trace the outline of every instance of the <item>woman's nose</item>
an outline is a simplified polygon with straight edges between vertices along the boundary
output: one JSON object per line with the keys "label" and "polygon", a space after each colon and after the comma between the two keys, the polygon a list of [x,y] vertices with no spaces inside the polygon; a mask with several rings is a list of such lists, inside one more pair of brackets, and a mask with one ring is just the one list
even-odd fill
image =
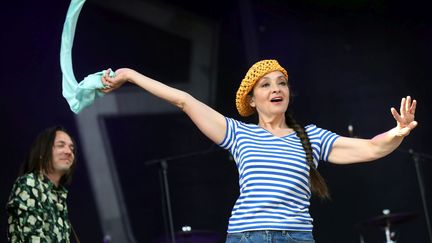
{"label": "woman's nose", "polygon": [[272,85],[272,92],[275,93],[280,92],[280,87],[277,85]]}

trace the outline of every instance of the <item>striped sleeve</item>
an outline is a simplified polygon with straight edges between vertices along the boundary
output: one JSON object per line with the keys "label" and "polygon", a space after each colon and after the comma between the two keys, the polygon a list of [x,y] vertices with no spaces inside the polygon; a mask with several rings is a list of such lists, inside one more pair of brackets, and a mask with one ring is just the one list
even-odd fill
{"label": "striped sleeve", "polygon": [[319,146],[315,147],[315,148],[319,150],[318,152],[319,156],[319,160],[326,161],[328,161],[328,158],[334,143],[337,138],[341,136],[328,130],[320,128],[315,125],[308,125],[306,128],[306,132],[307,132],[312,144],[316,144]]}
{"label": "striped sleeve", "polygon": [[235,138],[235,133],[236,121],[233,119],[226,117],[225,116],[226,126],[226,131],[225,136],[223,140],[219,145],[221,147],[227,150],[228,150],[232,151]]}

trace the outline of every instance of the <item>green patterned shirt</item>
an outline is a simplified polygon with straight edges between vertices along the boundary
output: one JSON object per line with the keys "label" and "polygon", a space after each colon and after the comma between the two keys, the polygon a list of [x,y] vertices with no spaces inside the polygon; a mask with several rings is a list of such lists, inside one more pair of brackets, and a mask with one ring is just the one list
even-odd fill
{"label": "green patterned shirt", "polygon": [[67,190],[62,186],[56,187],[47,177],[41,174],[33,173],[28,173],[18,178],[14,184],[7,206],[8,220],[8,240],[13,243],[17,242],[48,243],[52,243],[56,242],[63,243],[69,243],[71,227],[69,223],[67,205],[66,206]]}

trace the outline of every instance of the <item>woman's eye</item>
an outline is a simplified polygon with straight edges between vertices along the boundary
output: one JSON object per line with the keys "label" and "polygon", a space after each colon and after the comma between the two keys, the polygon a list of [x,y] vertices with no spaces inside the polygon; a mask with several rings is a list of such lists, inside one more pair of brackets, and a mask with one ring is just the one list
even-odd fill
{"label": "woman's eye", "polygon": [[279,85],[285,85],[283,86],[287,85],[287,81],[284,79],[279,79],[278,81]]}
{"label": "woman's eye", "polygon": [[266,87],[270,85],[267,83],[265,83],[260,86],[262,87]]}

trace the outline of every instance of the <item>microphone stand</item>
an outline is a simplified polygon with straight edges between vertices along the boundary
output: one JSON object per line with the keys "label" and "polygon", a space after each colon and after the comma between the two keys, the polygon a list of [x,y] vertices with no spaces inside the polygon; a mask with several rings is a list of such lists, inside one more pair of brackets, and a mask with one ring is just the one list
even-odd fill
{"label": "microphone stand", "polygon": [[[175,233],[173,220],[171,204],[169,188],[168,177],[168,161],[176,160],[184,158],[187,158],[199,155],[203,155],[212,152],[216,151],[214,148],[216,144],[212,144],[208,149],[201,151],[193,152],[180,155],[167,157],[163,158],[150,160],[143,163],[146,165],[160,164],[161,173],[162,177],[162,186],[164,193],[164,200],[162,200],[163,208],[166,206],[169,230],[170,243],[175,243]],[[166,221],[165,226],[166,228]]]}
{"label": "microphone stand", "polygon": [[398,148],[399,151],[410,154],[412,159],[414,162],[416,170],[417,178],[419,186],[422,201],[425,217],[428,233],[430,242],[432,242],[432,231],[427,204],[426,196],[423,178],[421,171],[420,159],[424,159],[431,160],[432,162],[432,155],[416,152],[412,149],[407,150],[399,149]]}

